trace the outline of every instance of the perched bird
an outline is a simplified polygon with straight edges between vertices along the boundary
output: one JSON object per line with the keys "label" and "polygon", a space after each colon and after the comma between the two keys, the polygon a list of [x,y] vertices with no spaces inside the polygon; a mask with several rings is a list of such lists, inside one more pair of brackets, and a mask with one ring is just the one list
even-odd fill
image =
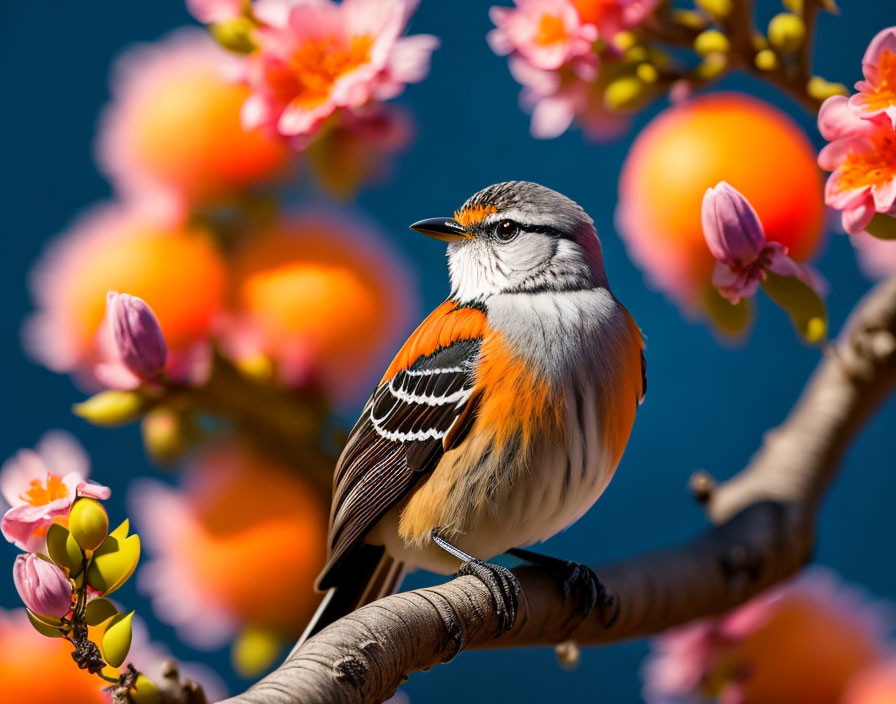
{"label": "perched bird", "polygon": [[452,290],[449,297],[425,319],[397,354],[364,409],[336,466],[329,538],[329,557],[317,585],[330,591],[302,640],[359,606],[396,590],[406,567],[475,574],[486,582],[509,628],[515,609],[514,579],[505,568],[482,562],[512,549],[548,539],[584,514],[606,488],[623,454],[646,383],[642,336],[631,316],[610,291],[593,222],[580,206],[561,194],[535,183],[515,181],[490,186],[472,196],[453,216],[416,222],[411,229],[446,242]]}

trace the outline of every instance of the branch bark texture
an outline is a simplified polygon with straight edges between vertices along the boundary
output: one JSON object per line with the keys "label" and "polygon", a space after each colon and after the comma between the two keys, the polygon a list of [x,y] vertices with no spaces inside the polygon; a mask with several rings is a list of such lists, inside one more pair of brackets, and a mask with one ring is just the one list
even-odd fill
{"label": "branch bark texture", "polygon": [[511,630],[501,635],[491,598],[485,586],[473,577],[460,577],[439,586],[390,596],[348,615],[303,644],[283,665],[243,694],[227,700],[226,704],[372,704],[389,698],[406,674],[447,662],[463,649],[549,645],[571,640],[584,644],[606,643],[652,634],[694,619],[724,613],[769,586],[796,573],[811,558],[818,505],[853,438],[896,385],[896,278],[881,283],[857,306],[837,342],[831,344],[785,423],[768,433],[761,448],[742,472],[715,487],[703,476],[698,490],[713,526],[686,543],[594,569],[616,602],[609,619],[606,609],[588,608],[588,597],[564,586],[563,580],[546,569],[526,566],[514,570],[522,588],[519,617]]}

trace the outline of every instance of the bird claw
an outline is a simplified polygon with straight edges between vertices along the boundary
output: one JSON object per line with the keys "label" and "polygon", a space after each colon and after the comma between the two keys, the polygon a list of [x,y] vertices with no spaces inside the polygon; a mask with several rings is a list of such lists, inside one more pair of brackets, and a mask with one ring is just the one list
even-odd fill
{"label": "bird claw", "polygon": [[475,577],[484,583],[490,592],[495,610],[498,617],[500,632],[505,633],[513,627],[518,613],[519,595],[521,590],[519,582],[513,573],[505,567],[493,564],[476,559],[465,561],[458,572],[458,576],[470,575]]}
{"label": "bird claw", "polygon": [[575,600],[576,612],[590,614],[594,609],[598,610],[601,623],[605,627],[611,626],[618,616],[619,612],[618,600],[614,594],[606,589],[593,570],[586,565],[574,562],[568,561],[558,566],[559,575],[562,580],[562,589],[564,597],[572,596]]}

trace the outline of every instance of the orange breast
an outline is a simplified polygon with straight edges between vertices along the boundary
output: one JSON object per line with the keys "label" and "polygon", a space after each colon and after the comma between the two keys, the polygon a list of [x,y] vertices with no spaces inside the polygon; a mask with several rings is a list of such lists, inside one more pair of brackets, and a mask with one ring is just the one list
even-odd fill
{"label": "orange breast", "polygon": [[477,387],[483,390],[477,428],[494,434],[495,443],[500,447],[518,433],[525,448],[536,435],[551,435],[562,427],[563,407],[550,384],[539,377],[523,358],[513,355],[506,341],[500,333],[494,332],[482,344],[481,359],[477,369]]}

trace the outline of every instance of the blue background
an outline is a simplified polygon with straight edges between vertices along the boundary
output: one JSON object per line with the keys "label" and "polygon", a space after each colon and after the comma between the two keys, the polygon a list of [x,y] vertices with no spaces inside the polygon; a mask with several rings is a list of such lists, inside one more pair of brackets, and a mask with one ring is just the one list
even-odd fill
{"label": "blue background", "polygon": [[[618,174],[632,136],[662,105],[638,116],[629,135],[610,145],[590,145],[575,128],[552,142],[532,140],[505,62],[486,47],[487,3],[423,1],[410,30],[438,34],[444,43],[434,56],[430,77],[402,97],[419,124],[415,145],[399,157],[391,180],[362,194],[358,208],[379,223],[417,271],[425,309],[438,305],[448,291],[443,251],[438,244],[408,234],[407,224],[419,218],[448,213],[471,193],[495,181],[531,179],[560,190],[582,204],[598,223],[611,285],[647,333],[650,389],[617,477],[597,506],[572,528],[549,543],[549,552],[588,563],[614,559],[689,536],[705,525],[700,511],[686,492],[687,477],[698,467],[724,478],[739,469],[760,443],[763,432],[784,418],[820,354],[799,344],[784,314],[762,301],[758,322],[746,345],[722,348],[704,326],[683,320],[675,307],[646,286],[612,227]],[[70,382],[24,359],[18,331],[29,306],[25,275],[46,241],[85,206],[110,196],[110,188],[92,164],[92,143],[98,110],[108,96],[107,70],[117,54],[133,41],[152,40],[191,20],[179,2],[92,1],[88,2],[5,2],[0,5],[0,53],[3,69],[3,108],[0,115],[4,249],[0,279],[3,421],[0,425],[0,457],[30,445],[48,428],[65,427],[80,437],[94,460],[94,477],[113,487],[113,497],[122,497],[130,476],[156,473],[143,457],[136,428],[103,432],[71,417],[68,405],[82,397]],[[461,684],[474,686],[470,700],[636,702],[640,687],[637,671],[647,646],[641,641],[585,651],[581,666],[572,673],[560,670],[550,649],[465,653],[450,665],[412,676],[404,688],[414,703],[455,701]],[[896,478],[891,439],[896,423],[896,401],[891,400],[861,434],[823,506],[816,559],[877,595],[896,599],[896,570],[891,559]],[[891,2],[848,0],[840,17],[821,17],[815,72],[850,85],[859,77],[859,61],[871,36],[896,18]],[[829,305],[834,330],[870,284],[859,273],[847,237],[831,235],[817,262],[831,286]],[[791,101],[748,77],[733,77],[724,85],[758,94],[787,110],[820,146],[813,119]],[[129,586],[120,596],[149,619],[154,637],[173,642],[171,630],[152,619],[148,606]],[[18,605],[10,580],[0,580],[0,606]],[[226,652],[200,656],[229,673]],[[15,551],[0,544],[0,565],[11,565]],[[176,655],[197,660],[196,654],[174,645]],[[414,575],[407,586],[425,584],[426,575]],[[233,692],[247,684],[229,676]],[[763,10],[778,10],[774,3],[761,3]]]}

